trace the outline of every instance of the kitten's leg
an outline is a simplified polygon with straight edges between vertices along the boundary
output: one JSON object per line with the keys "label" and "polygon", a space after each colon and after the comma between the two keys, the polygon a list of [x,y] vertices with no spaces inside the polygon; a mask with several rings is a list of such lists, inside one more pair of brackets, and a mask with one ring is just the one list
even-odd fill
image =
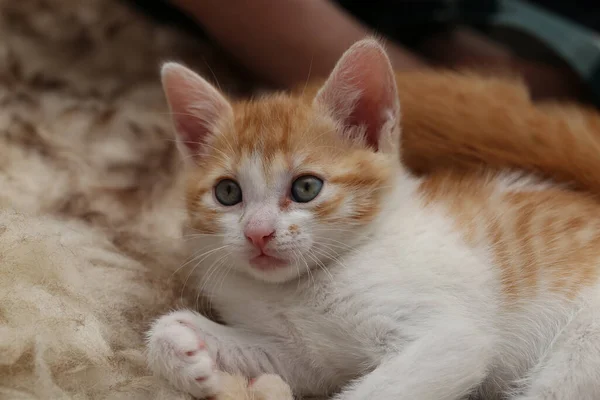
{"label": "kitten's leg", "polygon": [[275,358],[270,356],[273,345],[248,333],[218,324],[197,313],[187,310],[182,310],[165,315],[155,321],[148,334],[147,353],[149,365],[153,372],[167,379],[177,388],[200,398],[216,394],[219,390],[219,382],[216,368],[232,373],[238,373],[245,376],[254,377],[264,373],[276,373],[282,371]]}
{"label": "kitten's leg", "polygon": [[515,397],[515,400],[600,400],[600,305],[581,310],[563,331],[545,357],[534,369],[529,379],[529,386],[524,395]]}
{"label": "kitten's leg", "polygon": [[467,322],[460,322],[455,319],[447,321],[438,328],[431,329],[426,335],[408,345],[398,354],[391,355],[369,374],[352,384],[336,397],[335,400],[359,400],[382,399],[407,400],[455,400],[465,398],[476,386],[480,385],[486,376],[493,352],[493,337],[482,332]]}

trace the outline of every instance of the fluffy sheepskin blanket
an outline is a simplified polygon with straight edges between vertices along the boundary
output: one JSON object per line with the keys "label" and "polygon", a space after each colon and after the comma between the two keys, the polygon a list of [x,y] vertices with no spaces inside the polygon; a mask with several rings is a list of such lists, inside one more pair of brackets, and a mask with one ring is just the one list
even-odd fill
{"label": "fluffy sheepskin blanket", "polygon": [[178,165],[158,76],[159,63],[167,58],[180,60],[203,72],[208,64],[220,73],[219,82],[233,92],[235,80],[224,75],[230,69],[217,52],[197,39],[146,19],[121,0],[0,0],[0,210],[0,399],[186,399],[163,382],[148,375],[143,356],[143,335],[150,321],[169,309],[194,304],[198,294],[183,282],[189,271],[174,272],[183,263],[177,240],[182,222],[182,210],[177,193]]}

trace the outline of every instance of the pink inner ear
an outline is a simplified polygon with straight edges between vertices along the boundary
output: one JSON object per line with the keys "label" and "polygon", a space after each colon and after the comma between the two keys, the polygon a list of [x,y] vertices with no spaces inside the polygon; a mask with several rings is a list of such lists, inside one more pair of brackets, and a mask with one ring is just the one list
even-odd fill
{"label": "pink inner ear", "polygon": [[227,101],[215,88],[202,78],[184,66],[174,63],[168,63],[163,67],[162,74],[163,87],[170,107],[173,121],[176,130],[178,142],[185,153],[184,156],[200,156],[202,145],[206,143],[207,136],[213,134],[220,118],[229,118],[232,114],[231,107]]}
{"label": "pink inner ear", "polygon": [[390,106],[391,100],[381,96],[386,94],[379,92],[372,93],[364,92],[358,99],[353,110],[347,120],[347,124],[354,126],[359,126],[361,125],[366,127],[365,137],[367,145],[372,147],[378,149],[379,140],[381,131],[390,113],[385,111],[392,111]]}
{"label": "pink inner ear", "polygon": [[173,117],[175,127],[178,137],[178,141],[184,146],[190,154],[199,154],[201,146],[204,142],[206,136],[208,132],[208,130],[204,128],[201,121],[193,121],[191,116],[184,116],[182,115],[178,117]]}
{"label": "pink inner ear", "polygon": [[398,102],[396,85],[392,68],[385,52],[377,42],[372,40],[364,40],[351,47],[341,59],[322,89],[318,96],[318,101],[323,102],[346,127],[362,126],[366,128],[365,138],[368,145],[377,149],[382,129],[385,124],[389,119],[398,117]]}
{"label": "pink inner ear", "polygon": [[197,118],[193,115],[180,115],[178,116],[173,116],[173,119],[178,138],[177,139],[181,144],[185,146],[187,152],[191,155],[200,155],[202,146],[206,143],[207,137],[211,131],[211,127],[207,125],[207,121]]}

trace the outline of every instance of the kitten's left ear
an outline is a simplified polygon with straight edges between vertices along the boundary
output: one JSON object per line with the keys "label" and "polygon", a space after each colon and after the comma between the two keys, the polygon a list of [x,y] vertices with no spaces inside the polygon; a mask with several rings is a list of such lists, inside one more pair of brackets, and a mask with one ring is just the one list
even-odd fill
{"label": "kitten's left ear", "polygon": [[380,151],[393,151],[398,152],[399,138],[400,107],[394,73],[388,57],[381,45],[375,39],[364,39],[351,46],[338,62],[328,79],[318,93],[315,99],[315,105],[324,108],[337,121],[342,124],[345,134],[350,135],[355,134],[358,128],[364,128],[366,144]]}
{"label": "kitten's left ear", "polygon": [[205,146],[210,140],[211,135],[216,134],[220,125],[225,121],[233,119],[233,111],[231,105],[224,96],[207,81],[191,70],[177,63],[169,62],[162,67],[161,75],[163,87],[171,112],[177,136],[177,145],[185,160],[197,160],[205,154]]}

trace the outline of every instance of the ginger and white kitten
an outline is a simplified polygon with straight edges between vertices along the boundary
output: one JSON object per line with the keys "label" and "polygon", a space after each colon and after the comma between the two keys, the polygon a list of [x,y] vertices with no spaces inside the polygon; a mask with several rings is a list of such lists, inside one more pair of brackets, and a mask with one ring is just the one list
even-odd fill
{"label": "ginger and white kitten", "polygon": [[177,311],[157,319],[148,335],[148,357],[151,368],[179,388],[199,397],[212,395],[220,389],[215,368],[251,376],[279,373],[298,395],[333,395],[336,400],[390,399],[455,400],[475,393],[512,399],[600,399],[600,206],[591,199],[526,176],[481,174],[466,175],[436,174],[426,178],[414,178],[400,163],[400,107],[392,69],[383,49],[374,40],[364,40],[349,48],[311,104],[301,97],[279,94],[232,104],[207,82],[183,66],[168,63],[163,70],[163,82],[173,115],[180,147],[188,162],[187,204],[193,232],[200,234],[192,249],[201,261],[198,271],[211,283],[202,286],[227,325],[220,325],[192,311]]}

